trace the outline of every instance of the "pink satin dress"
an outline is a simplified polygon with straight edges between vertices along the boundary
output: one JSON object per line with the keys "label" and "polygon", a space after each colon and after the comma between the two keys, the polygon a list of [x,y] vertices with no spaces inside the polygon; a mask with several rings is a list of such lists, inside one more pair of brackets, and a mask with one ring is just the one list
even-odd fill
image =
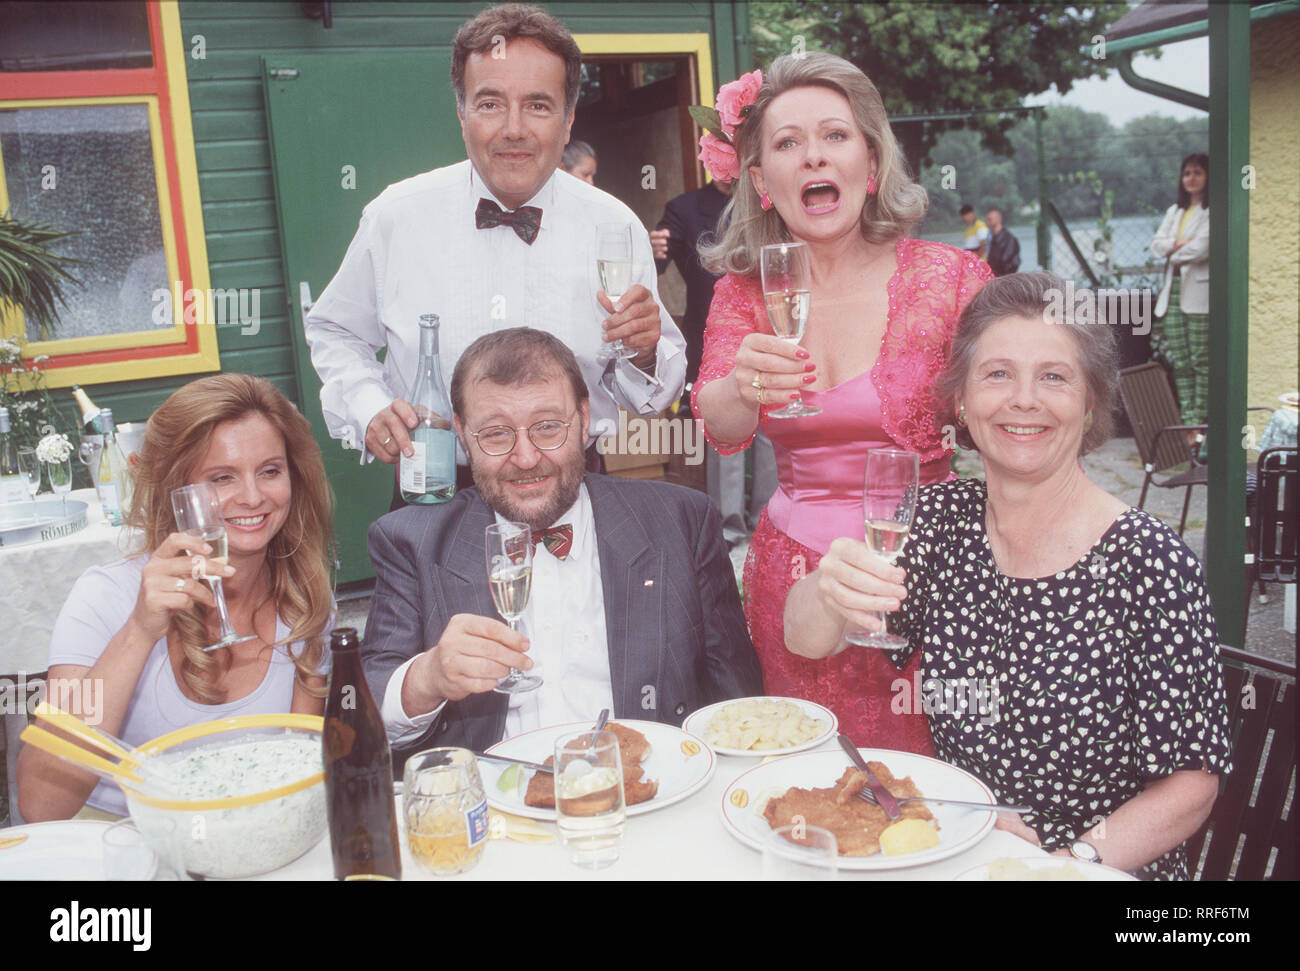
{"label": "pink satin dress", "polygon": [[[822,392],[803,392],[807,402],[823,409],[821,415],[796,419],[772,419],[762,412],[759,427],[774,443],[780,484],[752,537],[744,572],[745,609],[751,637],[761,662],[766,694],[802,698],[826,706],[836,714],[841,728],[857,745],[933,754],[929,723],[913,690],[920,652],[900,671],[877,649],[851,646],[828,660],[808,660],[786,650],[782,612],[791,585],[815,568],[835,537],[864,538],[862,499],[867,450],[896,445],[919,453],[924,485],[948,478],[951,452],[944,449],[930,386],[943,367],[958,314],[992,274],[984,262],[951,246],[904,238],[897,244],[898,269],[889,282],[889,315],[877,362],[867,371]],[[752,331],[771,333],[758,281],[729,274],[718,281],[706,331],[704,358],[694,395],[704,384],[730,374],[741,340]],[[731,453],[749,445],[721,445],[709,438],[721,453]]]}

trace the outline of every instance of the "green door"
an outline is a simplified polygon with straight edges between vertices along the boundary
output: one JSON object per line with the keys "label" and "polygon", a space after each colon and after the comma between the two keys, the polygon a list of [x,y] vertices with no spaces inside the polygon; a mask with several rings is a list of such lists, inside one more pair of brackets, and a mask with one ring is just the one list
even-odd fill
{"label": "green door", "polygon": [[389,184],[465,157],[449,81],[449,51],[397,54],[281,54],[262,58],[263,80],[286,288],[290,297],[296,373],[302,410],[311,422],[324,456],[326,472],[337,499],[335,530],[340,561],[339,582],[372,578],[366,540],[366,528],[389,508],[392,490],[393,468],[377,461],[362,469],[357,452],[346,450],[326,432],[319,397],[320,386],[303,334],[304,309],[331,281],[355,232],[363,207]]}

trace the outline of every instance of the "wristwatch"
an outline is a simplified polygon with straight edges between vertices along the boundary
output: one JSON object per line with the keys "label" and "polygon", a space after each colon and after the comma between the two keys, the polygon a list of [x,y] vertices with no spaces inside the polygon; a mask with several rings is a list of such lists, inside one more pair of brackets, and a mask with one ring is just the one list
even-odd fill
{"label": "wristwatch", "polygon": [[1077,859],[1085,862],[1098,864],[1102,863],[1100,854],[1096,847],[1086,841],[1080,840],[1074,840],[1069,843],[1068,850],[1071,856]]}

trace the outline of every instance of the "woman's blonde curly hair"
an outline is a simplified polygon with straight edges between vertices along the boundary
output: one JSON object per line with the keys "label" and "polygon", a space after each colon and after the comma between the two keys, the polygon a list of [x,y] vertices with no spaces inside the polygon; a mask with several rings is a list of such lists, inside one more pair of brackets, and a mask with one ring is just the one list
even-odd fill
{"label": "woman's blonde curly hair", "polygon": [[[283,643],[304,642],[301,653],[293,657],[299,681],[317,696],[324,693],[306,680],[316,674],[324,649],[323,637],[333,610],[331,574],[333,500],[318,447],[306,418],[266,379],[243,374],[222,374],[194,380],[176,391],[150,417],[137,464],[131,469],[134,486],[127,522],[142,533],[142,552],[152,551],[176,528],[170,497],[172,490],[190,483],[218,425],[260,413],[283,435],[291,487],[291,506],[286,522],[268,546],[266,563],[271,579],[271,595],[279,617],[291,630]],[[206,608],[195,606],[191,611],[174,613],[168,635],[183,647],[182,680],[198,700],[210,704],[225,701],[225,692],[218,684],[230,663],[202,650],[207,643]]]}
{"label": "woman's blonde curly hair", "polygon": [[714,273],[731,272],[745,277],[757,273],[760,247],[792,239],[784,222],[775,209],[763,210],[748,169],[760,163],[764,116],[774,99],[791,89],[807,86],[825,87],[842,94],[850,104],[856,123],[877,161],[877,193],[867,196],[861,216],[861,231],[867,242],[877,243],[898,239],[924,217],[929,202],[925,189],[914,181],[891,129],[878,90],[866,75],[849,61],[827,52],[813,52],[776,58],[769,69],[753,105],[733,137],[741,172],[719,224],[727,228],[715,245],[699,247],[703,264]]}

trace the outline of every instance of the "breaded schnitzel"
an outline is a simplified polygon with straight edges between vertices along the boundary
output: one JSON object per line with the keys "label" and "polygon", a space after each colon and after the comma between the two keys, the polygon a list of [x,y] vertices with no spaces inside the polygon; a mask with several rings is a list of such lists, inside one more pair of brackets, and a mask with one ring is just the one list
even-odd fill
{"label": "breaded schnitzel", "polygon": [[[643,734],[629,727],[610,721],[605,728],[616,736],[619,745],[620,759],[622,764],[625,805],[634,805],[649,800],[657,794],[658,782],[644,779],[644,770],[640,765],[649,755],[652,746]],[[525,796],[525,804],[533,808],[556,809],[554,775],[535,771],[529,782]],[[553,767],[554,757],[549,755],[543,764]],[[576,747],[580,749],[588,747],[586,740],[579,740]]]}
{"label": "breaded schnitzel", "polygon": [[[790,788],[784,795],[770,799],[764,809],[763,816],[772,828],[799,823],[823,828],[835,833],[840,856],[871,856],[880,852],[879,834],[892,822],[881,808],[857,797],[857,793],[867,784],[865,772],[849,766],[833,787],[817,789]],[[873,761],[868,764],[889,792],[899,798],[921,796],[920,792],[908,776],[897,780],[883,763]],[[922,803],[911,803],[900,806],[902,818],[923,819],[938,827],[928,809]]]}

